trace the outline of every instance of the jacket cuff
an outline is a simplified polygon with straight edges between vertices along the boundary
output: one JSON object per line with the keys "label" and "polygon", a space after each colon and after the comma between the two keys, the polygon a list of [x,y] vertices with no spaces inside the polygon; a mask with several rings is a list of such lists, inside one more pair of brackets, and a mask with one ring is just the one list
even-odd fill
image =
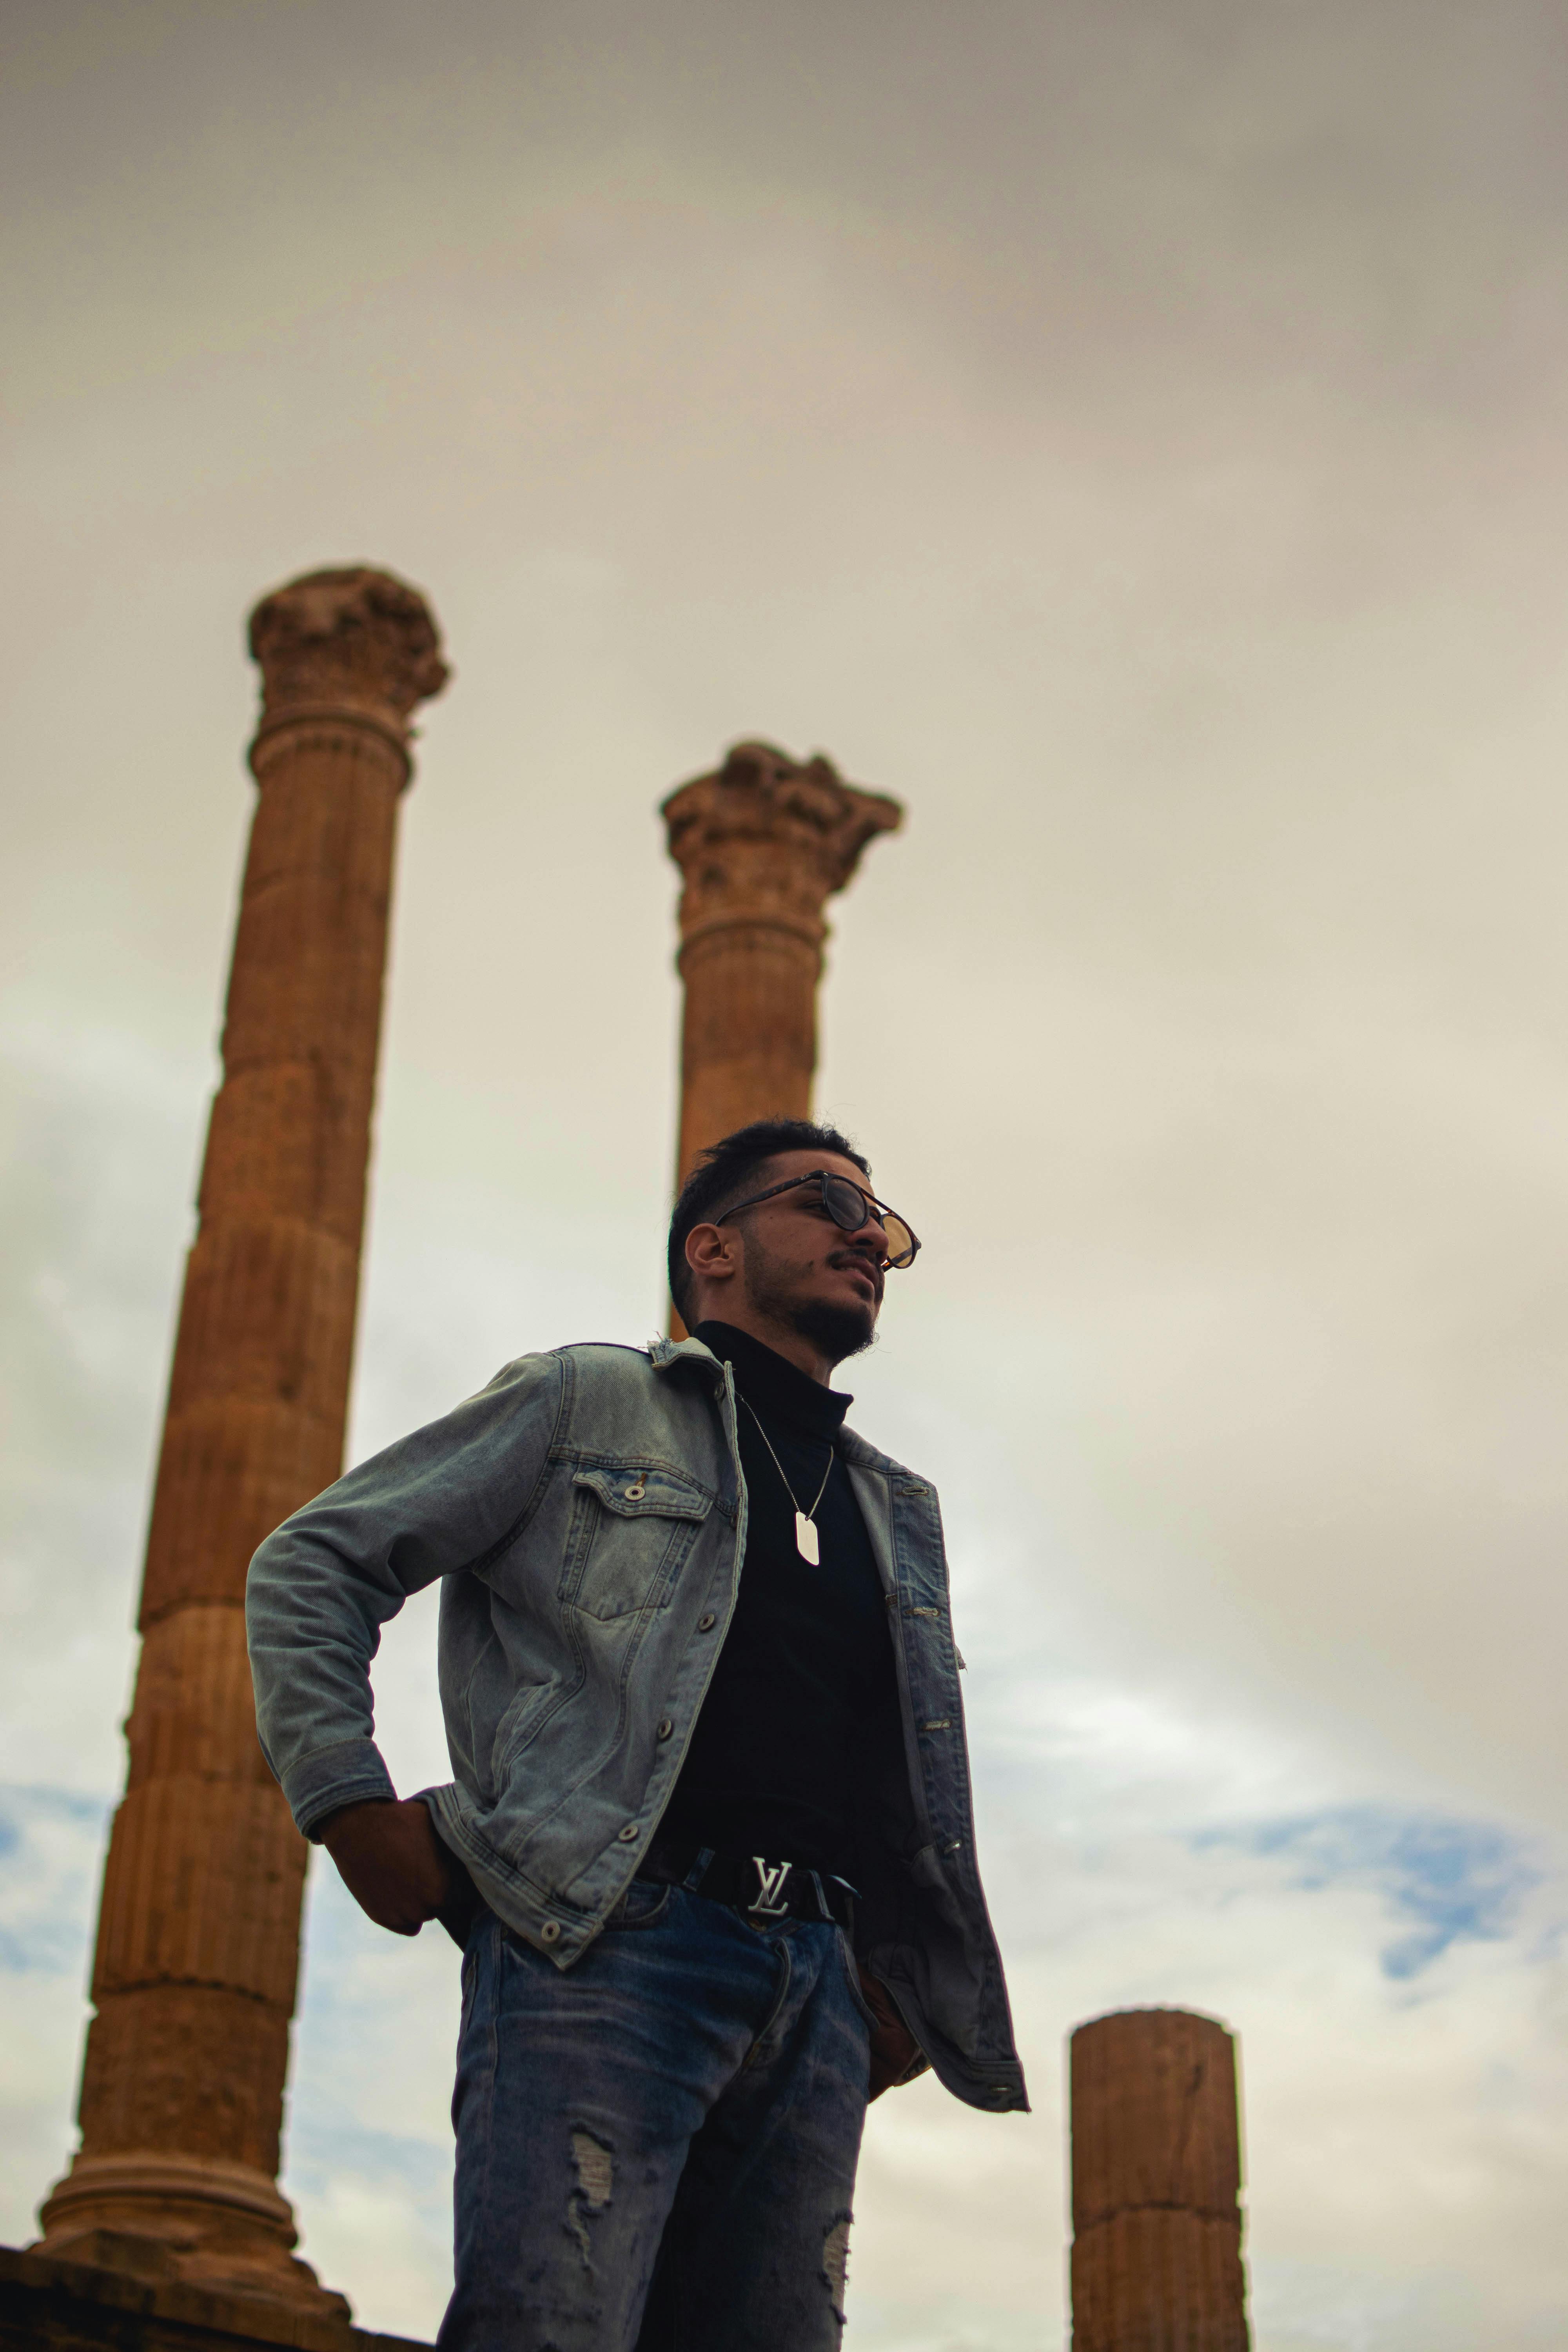
{"label": "jacket cuff", "polygon": [[298,1830],[308,1839],[320,1843],[318,1826],[338,1809],[352,1803],[384,1799],[395,1801],[395,1790],[382,1757],[372,1738],[355,1738],[316,1749],[293,1764],[282,1777],[282,1786]]}

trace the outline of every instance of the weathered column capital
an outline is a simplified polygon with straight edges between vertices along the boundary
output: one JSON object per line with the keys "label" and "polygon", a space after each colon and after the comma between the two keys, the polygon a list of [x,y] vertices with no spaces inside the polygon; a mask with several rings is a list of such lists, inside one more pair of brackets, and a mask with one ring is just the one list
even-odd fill
{"label": "weathered column capital", "polygon": [[402,761],[406,780],[410,714],[418,703],[439,693],[449,677],[435,620],[422,595],[394,575],[366,565],[319,571],[288,583],[261,599],[250,615],[248,646],[262,673],[263,711],[252,749],[252,766],[280,729],[323,722],[363,729],[382,737]]}
{"label": "weathered column capital", "polygon": [[670,854],[685,877],[679,910],[682,957],[700,940],[732,926],[782,929],[819,950],[826,936],[824,903],[852,877],[865,845],[877,835],[899,828],[904,814],[898,801],[847,784],[821,753],[802,763],[767,743],[749,741],[732,746],[720,769],[680,785],[662,804]]}

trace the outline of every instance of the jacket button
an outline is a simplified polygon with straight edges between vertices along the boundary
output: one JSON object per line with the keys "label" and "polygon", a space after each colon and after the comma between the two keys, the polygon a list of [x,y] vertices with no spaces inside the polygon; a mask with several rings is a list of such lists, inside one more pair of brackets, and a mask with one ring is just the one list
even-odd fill
{"label": "jacket button", "polygon": [[712,1629],[717,1621],[714,1613],[710,1612],[703,1614],[698,1621],[697,1630],[700,1633],[705,1633]]}
{"label": "jacket button", "polygon": [[552,1920],[544,1922],[541,1929],[541,1940],[547,1944],[552,1944],[558,1940],[562,1932],[559,1923]]}
{"label": "jacket button", "polygon": [[625,1843],[636,1842],[640,1833],[639,1824],[634,1822],[629,1822],[624,1826],[618,1833],[619,1841]]}
{"label": "jacket button", "polygon": [[666,1717],[660,1720],[657,1727],[657,1737],[659,1741],[666,1741],[672,1736],[673,1723],[669,1717]]}

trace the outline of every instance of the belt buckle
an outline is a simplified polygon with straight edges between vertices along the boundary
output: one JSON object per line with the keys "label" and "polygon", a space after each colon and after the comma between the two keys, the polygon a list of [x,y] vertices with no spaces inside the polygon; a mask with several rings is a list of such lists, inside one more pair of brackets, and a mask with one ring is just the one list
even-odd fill
{"label": "belt buckle", "polygon": [[775,1918],[789,1915],[788,1899],[782,1899],[793,1865],[787,1861],[771,1864],[761,1856],[752,1856],[759,1881],[758,1891],[746,1908],[753,1916]]}

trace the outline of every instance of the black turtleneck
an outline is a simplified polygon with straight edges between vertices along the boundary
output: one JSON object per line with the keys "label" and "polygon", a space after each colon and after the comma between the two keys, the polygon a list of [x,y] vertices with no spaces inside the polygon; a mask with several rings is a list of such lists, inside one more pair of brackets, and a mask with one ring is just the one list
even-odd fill
{"label": "black turtleneck", "polygon": [[[734,1614],[661,1829],[721,1851],[796,1862],[852,1877],[855,1750],[871,1718],[896,1704],[893,1655],[883,1595],[867,1531],[835,1442],[852,1398],[819,1383],[748,1334],[720,1321],[700,1324],[694,1335],[733,1368],[742,1465],[748,1494],[747,1538]],[[818,1487],[819,1565],[810,1564],[796,1549],[795,1507],[810,1511]]]}

